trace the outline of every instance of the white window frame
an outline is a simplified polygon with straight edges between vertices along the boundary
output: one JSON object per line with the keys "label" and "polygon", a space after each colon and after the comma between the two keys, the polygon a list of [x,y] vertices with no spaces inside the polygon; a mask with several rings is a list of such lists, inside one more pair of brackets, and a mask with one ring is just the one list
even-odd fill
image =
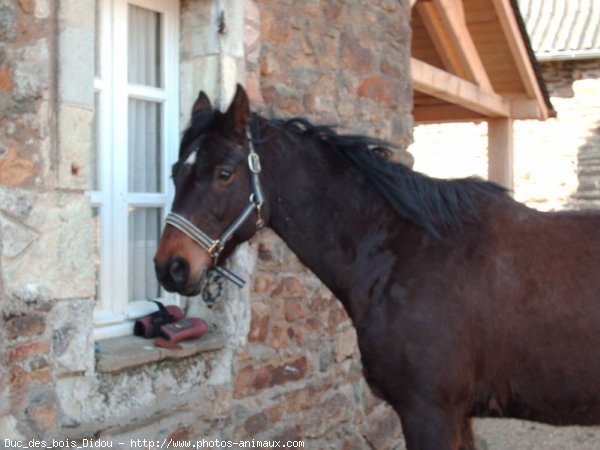
{"label": "white window frame", "polygon": [[[100,240],[99,295],[94,312],[94,339],[101,339],[131,334],[133,319],[157,310],[155,305],[149,301],[128,302],[128,234],[129,206],[162,208],[163,218],[167,214],[174,195],[174,189],[170,180],[170,166],[177,158],[179,135],[179,0],[98,0],[101,23],[99,40],[100,72],[94,79],[94,90],[99,95],[98,140],[98,190],[88,191],[92,206],[100,208]],[[128,104],[130,98],[157,102],[162,105],[161,135],[162,163],[161,173],[162,193],[128,193]],[[127,50],[128,8],[130,4],[161,13],[161,78],[163,86],[159,88],[128,83],[127,62]],[[179,296],[161,290],[163,303],[178,304]]]}

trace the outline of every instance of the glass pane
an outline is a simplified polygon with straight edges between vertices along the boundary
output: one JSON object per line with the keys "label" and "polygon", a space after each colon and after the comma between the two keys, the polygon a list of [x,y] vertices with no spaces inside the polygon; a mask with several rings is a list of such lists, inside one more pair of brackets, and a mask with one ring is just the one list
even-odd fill
{"label": "glass pane", "polygon": [[100,0],[95,0],[95,73],[96,78],[101,76],[101,68],[100,47],[100,43],[102,28],[101,26],[102,22]]}
{"label": "glass pane", "polygon": [[129,139],[128,150],[128,192],[161,192],[161,158],[161,104],[142,100],[130,99],[128,113],[129,117],[128,132]]}
{"label": "glass pane", "polygon": [[100,207],[92,207],[91,216],[91,222],[94,238],[94,250],[93,261],[95,272],[95,304],[98,305],[100,301],[100,263],[101,265],[100,256],[101,237],[100,218]]}
{"label": "glass pane", "polygon": [[129,212],[129,294],[129,301],[156,299],[160,297],[160,288],[154,272],[153,258],[157,249],[161,228],[161,209],[156,208],[130,207]]}
{"label": "glass pane", "polygon": [[128,81],[131,83],[157,87],[161,87],[161,14],[157,12],[146,9],[137,6],[129,5],[128,28]]}

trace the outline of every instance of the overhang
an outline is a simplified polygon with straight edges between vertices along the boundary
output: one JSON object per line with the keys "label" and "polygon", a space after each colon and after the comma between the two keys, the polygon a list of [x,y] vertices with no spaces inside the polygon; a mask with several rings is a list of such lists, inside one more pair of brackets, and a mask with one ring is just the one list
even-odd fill
{"label": "overhang", "polygon": [[555,116],[516,1],[508,0],[411,0],[412,52],[412,72],[414,95],[413,117],[416,123],[431,123],[473,121],[503,118],[512,119],[544,119]]}

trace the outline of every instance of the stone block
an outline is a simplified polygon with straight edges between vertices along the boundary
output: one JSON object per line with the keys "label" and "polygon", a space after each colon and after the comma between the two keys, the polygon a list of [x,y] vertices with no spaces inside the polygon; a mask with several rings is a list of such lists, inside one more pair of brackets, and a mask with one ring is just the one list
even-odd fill
{"label": "stone block", "polygon": [[98,380],[92,377],[80,376],[72,377],[59,377],[56,382],[56,393],[58,398],[58,402],[63,424],[71,427],[92,421],[99,416],[102,410],[105,406],[103,405],[104,399],[98,393],[99,387]]}
{"label": "stone block", "polygon": [[8,216],[4,214],[0,214],[0,225],[3,231],[2,248],[2,256],[8,259],[14,259],[24,252],[25,252],[28,247],[38,239],[35,231],[22,226],[18,222],[14,221]]}
{"label": "stone block", "polygon": [[10,148],[0,156],[0,184],[11,186],[24,186],[30,184],[36,174],[36,165],[31,159],[21,156],[19,152],[14,148]]}
{"label": "stone block", "polygon": [[85,189],[89,187],[90,180],[89,169],[93,143],[94,111],[87,108],[63,104],[59,107],[59,158],[57,166],[57,186],[66,189]]}
{"label": "stone block", "polygon": [[395,94],[395,87],[393,81],[379,76],[375,75],[365,78],[360,84],[357,93],[359,97],[363,97],[371,99],[381,103],[388,107],[392,107],[395,103],[394,92]]}
{"label": "stone block", "polygon": [[[2,258],[4,286],[8,296],[26,302],[29,294],[43,293],[46,298],[62,299],[67,298],[89,298],[93,296],[95,275],[93,265],[93,240],[90,222],[90,208],[88,199],[83,194],[59,193],[40,194],[31,196],[19,190],[0,190],[0,198],[4,198],[11,202],[21,204],[9,208],[16,211],[24,220],[18,225],[27,230],[31,230],[36,236],[35,240],[27,244],[25,249],[12,259],[3,249]],[[28,233],[23,233],[24,239],[29,239]]]}
{"label": "stone block", "polygon": [[14,416],[10,415],[5,415],[0,417],[0,437],[3,439],[11,439],[20,441],[24,442],[27,438],[19,429],[19,425],[17,420]]}
{"label": "stone block", "polygon": [[9,92],[11,91],[13,86],[8,67],[4,66],[6,67],[0,67],[0,92]]}
{"label": "stone block", "polygon": [[51,0],[35,0],[35,5],[34,14],[35,18],[39,20],[48,18],[50,16],[51,6]]}
{"label": "stone block", "polygon": [[251,315],[250,330],[248,334],[248,340],[251,342],[264,342],[266,339],[269,331],[270,315],[268,306],[262,303],[256,302],[251,303]]}
{"label": "stone block", "polygon": [[8,348],[4,356],[4,362],[9,365],[23,362],[31,358],[41,355],[46,355],[49,353],[50,347],[49,343],[42,340],[22,343]]}
{"label": "stone block", "polygon": [[12,78],[14,86],[13,92],[16,99],[20,102],[24,99],[43,99],[47,100],[49,98],[50,74],[50,67],[49,44],[47,39],[43,38],[36,41],[30,45],[21,47],[12,54]]}
{"label": "stone block", "polygon": [[339,391],[335,391],[327,398],[323,399],[321,404],[317,405],[306,414],[306,418],[302,424],[302,435],[306,438],[315,438],[323,435],[329,429],[350,419],[353,412],[353,406],[351,400],[345,395]]}
{"label": "stone block", "polygon": [[52,345],[55,374],[60,375],[66,373],[78,372],[89,373],[93,371],[94,365],[94,346],[92,333],[93,327],[92,313],[94,305],[90,299],[84,300],[65,300],[56,303],[49,316],[48,322],[52,327]]}
{"label": "stone block", "polygon": [[11,1],[4,1],[0,3],[0,41],[5,42],[11,42],[17,35],[17,22],[16,17],[15,2]]}
{"label": "stone block", "polygon": [[25,314],[10,318],[6,322],[6,331],[8,339],[16,339],[26,337],[30,337],[39,335],[45,331],[45,318],[38,314]]}
{"label": "stone block", "polygon": [[[78,0],[61,0],[59,12],[60,22],[63,27],[79,28],[94,33],[95,31],[95,9],[94,2],[82,2]],[[43,15],[44,5],[37,6],[36,4],[36,12]],[[46,3],[46,0],[36,0],[36,3]]]}
{"label": "stone block", "polygon": [[27,409],[27,415],[28,421],[36,438],[47,438],[55,435],[58,423],[57,405],[44,405]]}
{"label": "stone block", "polygon": [[347,33],[343,33],[341,36],[341,57],[342,67],[353,71],[359,74],[364,74],[371,71],[374,61],[374,57],[371,51],[360,44],[360,40],[357,36]]}
{"label": "stone block", "polygon": [[187,5],[182,5],[181,18],[181,52],[183,59],[192,59],[199,56],[219,55],[218,14],[216,8],[216,2],[187,2]]}
{"label": "stone block", "polygon": [[219,93],[219,87],[220,83],[219,76],[219,55],[210,55],[206,56],[195,57],[181,64],[181,84],[183,88],[180,101],[181,119],[181,124],[189,124],[190,114],[192,106],[200,91],[204,91],[211,100],[214,106]]}
{"label": "stone block", "polygon": [[[59,101],[82,106],[90,109],[94,108],[94,89],[93,91],[95,45],[93,28],[89,30],[71,27],[66,27],[61,29],[59,37],[59,65],[60,69],[58,83]],[[87,5],[92,3],[86,1]]]}
{"label": "stone block", "polygon": [[220,34],[222,52],[234,58],[244,58],[244,0],[223,0],[225,27],[224,33]]}
{"label": "stone block", "polygon": [[356,333],[353,328],[349,328],[345,330],[340,332],[336,336],[336,361],[341,362],[346,359],[351,358],[354,354],[358,352],[356,337]]}
{"label": "stone block", "polygon": [[305,299],[292,299],[287,300],[284,305],[285,313],[285,319],[289,322],[294,322],[298,320],[306,318],[306,312],[304,307],[305,303]]}
{"label": "stone block", "polygon": [[9,368],[8,375],[8,385],[12,394],[14,395],[20,392],[26,392],[30,391],[36,387],[48,386],[52,381],[52,374],[49,367],[44,367],[30,371],[26,370],[19,365],[13,365]]}
{"label": "stone block", "polygon": [[277,286],[271,293],[271,297],[281,297],[284,299],[304,299],[306,296],[302,283],[297,277],[288,276],[283,278]]}

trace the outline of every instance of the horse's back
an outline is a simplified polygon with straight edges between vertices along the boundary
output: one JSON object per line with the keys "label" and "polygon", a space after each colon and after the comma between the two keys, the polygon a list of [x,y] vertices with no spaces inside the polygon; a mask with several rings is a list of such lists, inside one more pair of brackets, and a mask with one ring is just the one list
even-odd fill
{"label": "horse's back", "polygon": [[490,286],[490,295],[485,305],[489,313],[486,322],[484,358],[487,366],[487,377],[497,386],[498,378],[503,378],[504,414],[552,423],[600,423],[600,306],[600,214],[592,211],[543,213],[516,206],[504,211],[493,226],[493,234],[490,240],[488,274]]}

